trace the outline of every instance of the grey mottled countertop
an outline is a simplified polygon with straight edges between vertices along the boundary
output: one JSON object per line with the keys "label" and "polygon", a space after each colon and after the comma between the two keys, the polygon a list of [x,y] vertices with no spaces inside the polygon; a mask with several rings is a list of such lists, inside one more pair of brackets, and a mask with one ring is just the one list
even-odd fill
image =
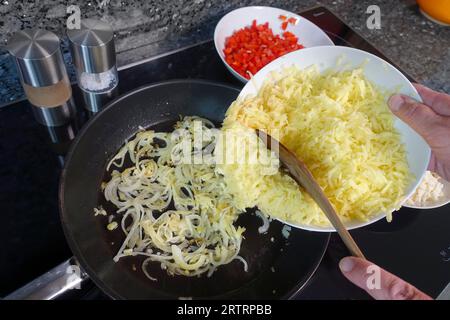
{"label": "grey mottled countertop", "polygon": [[[215,25],[224,14],[238,7],[249,5],[265,5],[279,7],[296,12],[318,5],[324,5],[340,16],[342,20],[381,50],[404,70],[419,81],[435,89],[450,93],[450,27],[441,26],[429,21],[420,14],[414,0],[324,0],[320,1],[308,0],[255,1],[243,0],[232,0],[224,2],[200,0],[158,0],[154,1],[136,0],[106,0],[100,1],[83,1],[80,6],[83,17],[100,17],[111,24],[115,32],[115,39],[119,66],[139,61],[152,56],[212,38]],[[32,1],[0,0],[0,43],[4,45],[15,31],[25,28],[37,27],[51,30],[63,37],[65,24],[67,1],[57,0]],[[17,78],[17,73],[7,52],[3,48],[0,52],[0,107],[23,98],[23,92]],[[366,27],[367,11],[368,5],[378,5],[381,10],[381,29],[370,30]],[[66,51],[65,57],[71,71],[69,56]]]}

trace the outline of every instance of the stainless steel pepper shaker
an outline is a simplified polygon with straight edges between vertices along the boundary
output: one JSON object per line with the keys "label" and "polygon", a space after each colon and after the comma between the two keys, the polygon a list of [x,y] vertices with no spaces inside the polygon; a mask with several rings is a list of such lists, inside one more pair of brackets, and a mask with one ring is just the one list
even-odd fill
{"label": "stainless steel pepper shaker", "polygon": [[75,66],[79,86],[82,90],[87,109],[93,112],[97,112],[110,100],[117,94],[118,76],[116,65],[116,59],[113,30],[108,24],[100,20],[90,19],[82,19],[80,29],[72,29],[67,31],[73,62]]}
{"label": "stainless steel pepper shaker", "polygon": [[23,88],[28,99],[33,106],[33,112],[37,121],[48,126],[59,126],[65,124],[75,116],[75,106],[72,99],[72,90],[65,66],[60,46],[60,39],[53,33],[49,31],[38,29],[17,31],[10,40],[7,48],[13,57],[18,70],[19,75]]}

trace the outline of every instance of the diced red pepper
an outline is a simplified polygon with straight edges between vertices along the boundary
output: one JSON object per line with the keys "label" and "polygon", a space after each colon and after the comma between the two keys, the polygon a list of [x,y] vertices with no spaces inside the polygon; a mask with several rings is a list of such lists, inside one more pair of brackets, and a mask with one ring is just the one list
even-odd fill
{"label": "diced red pepper", "polygon": [[[298,39],[293,33],[286,31],[281,35],[275,35],[267,22],[263,24],[257,24],[257,20],[253,20],[252,24],[248,27],[243,28],[233,33],[234,34],[226,39],[224,52],[225,56],[225,61],[237,72],[248,80],[250,77],[249,73],[254,74],[267,64],[279,57],[287,53],[303,48]],[[283,21],[282,26],[283,30],[287,28],[288,21]],[[280,20],[286,20],[286,16],[280,16]],[[284,23],[286,23],[286,27],[283,28]]]}
{"label": "diced red pepper", "polygon": [[289,23],[293,25],[295,25],[297,23],[297,19],[293,17],[290,17],[288,20]]}

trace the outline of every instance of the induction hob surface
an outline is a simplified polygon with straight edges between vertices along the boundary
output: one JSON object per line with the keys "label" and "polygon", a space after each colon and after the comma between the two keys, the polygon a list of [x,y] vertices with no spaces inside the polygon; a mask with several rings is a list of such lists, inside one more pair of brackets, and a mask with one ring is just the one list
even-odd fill
{"label": "induction hob surface", "polygon": [[[72,256],[65,240],[59,220],[58,205],[58,180],[64,161],[64,156],[77,132],[89,116],[80,111],[79,118],[68,126],[56,128],[43,127],[36,122],[26,100],[0,109],[0,202],[2,206],[2,220],[0,236],[0,296],[4,296],[24,285]],[[405,279],[433,297],[437,297],[450,280],[450,205],[436,209],[424,211],[405,208],[396,213],[392,223],[381,221],[366,227],[352,231],[352,235],[370,260]],[[143,85],[171,79],[194,78],[225,82],[241,88],[241,83],[226,70],[216,52],[212,40],[148,59],[137,64],[121,68],[119,73],[120,83],[119,92],[124,93]],[[347,255],[347,251],[337,236],[333,234],[326,255],[314,276],[304,289],[294,298],[299,299],[369,299],[368,295],[345,280],[340,273],[337,266],[340,258]],[[386,57],[324,7],[318,7],[300,14],[317,24],[329,35],[336,45],[352,46],[372,53],[389,61]],[[85,281],[81,290],[75,290],[59,298],[102,299],[108,298],[89,281]],[[80,107],[82,103],[79,89],[74,85],[74,99]]]}

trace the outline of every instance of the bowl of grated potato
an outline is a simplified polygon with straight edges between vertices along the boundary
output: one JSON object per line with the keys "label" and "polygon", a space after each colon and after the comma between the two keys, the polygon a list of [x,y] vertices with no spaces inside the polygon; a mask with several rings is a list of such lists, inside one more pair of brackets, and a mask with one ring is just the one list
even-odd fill
{"label": "bowl of grated potato", "polygon": [[[230,106],[223,124],[223,130],[229,130],[241,138],[253,129],[263,130],[276,137],[295,154],[304,161],[334,206],[345,226],[349,229],[359,228],[386,217],[390,222],[392,215],[412,194],[421,181],[426,171],[430,156],[430,149],[424,140],[406,124],[392,114],[387,105],[387,100],[392,93],[406,94],[420,101],[420,97],[414,87],[401,72],[387,62],[367,52],[347,47],[334,46],[309,48],[290,53],[275,60],[259,71],[246,85],[235,102]],[[234,195],[236,204],[242,208],[257,207],[265,214],[295,227],[315,231],[335,231],[317,205],[288,175],[281,170],[266,168],[267,164],[226,163],[221,166],[229,192]]]}

